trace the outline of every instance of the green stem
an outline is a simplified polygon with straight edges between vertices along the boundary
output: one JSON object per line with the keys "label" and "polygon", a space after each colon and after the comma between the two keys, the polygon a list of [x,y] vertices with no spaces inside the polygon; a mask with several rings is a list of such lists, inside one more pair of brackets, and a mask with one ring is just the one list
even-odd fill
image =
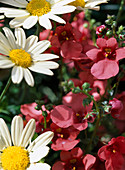
{"label": "green stem", "polygon": [[0,104],[2,100],[9,87],[11,83],[11,76],[8,80],[8,81],[3,91],[0,96]]}
{"label": "green stem", "polygon": [[48,128],[47,127],[46,117],[44,115],[44,129]]}
{"label": "green stem", "polygon": [[117,25],[120,17],[122,13],[124,5],[124,2],[125,0],[121,0],[120,8],[119,9],[116,20],[116,25]]}
{"label": "green stem", "polygon": [[41,32],[41,27],[39,23],[37,23],[37,24],[36,37],[37,35],[39,39],[40,30]]}

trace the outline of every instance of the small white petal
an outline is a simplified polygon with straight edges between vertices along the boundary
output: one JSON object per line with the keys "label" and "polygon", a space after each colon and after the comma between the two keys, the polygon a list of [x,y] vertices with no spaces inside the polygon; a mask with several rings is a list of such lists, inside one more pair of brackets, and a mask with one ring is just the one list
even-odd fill
{"label": "small white petal", "polygon": [[29,29],[34,26],[37,22],[38,18],[37,16],[30,16],[24,21],[23,26],[25,29]]}
{"label": "small white petal", "polygon": [[7,46],[4,45],[4,44],[0,42],[0,53],[1,53],[8,56],[10,51],[7,47]]}
{"label": "small white petal", "polygon": [[54,59],[56,59],[60,57],[54,54],[38,54],[40,55],[36,56],[35,55],[32,57],[34,61],[44,61]]}
{"label": "small white petal", "polygon": [[0,119],[0,135],[2,135],[2,137],[3,137],[6,144],[6,148],[8,146],[11,146],[11,139],[10,135],[9,130],[5,122],[1,117]]}
{"label": "small white petal", "polygon": [[66,22],[61,18],[53,14],[49,14],[51,15],[48,15],[49,19],[51,19],[59,23],[65,24]]}
{"label": "small white petal", "polygon": [[31,151],[35,151],[37,148],[45,146],[50,143],[50,142],[52,139],[54,135],[54,133],[50,131],[46,131],[48,132],[45,132],[36,138],[29,146],[27,150],[30,152]]}
{"label": "small white petal", "polygon": [[9,28],[5,27],[3,29],[7,38],[9,43],[12,48],[12,49],[16,49],[17,48],[16,43],[15,37],[14,36],[12,32]]}
{"label": "small white petal", "polygon": [[2,69],[6,68],[10,68],[14,66],[16,64],[12,63],[12,62],[8,57],[2,56],[0,54],[0,68],[4,68]]}
{"label": "small white petal", "polygon": [[47,40],[42,40],[44,41],[40,41],[32,46],[31,45],[31,49],[30,47],[28,51],[29,52],[33,54],[39,54],[43,52],[50,46],[50,42]]}
{"label": "small white petal", "polygon": [[53,74],[54,73],[50,70],[46,68],[41,68],[41,66],[37,63],[34,64],[29,67],[30,70],[38,73],[42,73],[43,74],[52,76]]}
{"label": "small white petal", "polygon": [[12,70],[12,71],[11,75],[13,83],[18,84],[22,81],[23,77],[23,71],[22,67],[18,66],[14,66]]}
{"label": "small white petal", "polygon": [[55,8],[57,9],[53,8],[51,11],[51,13],[56,14],[63,14],[73,12],[76,8],[76,7],[68,5],[64,6],[59,7],[61,8]]}
{"label": "small white petal", "polygon": [[0,0],[0,2],[6,4],[11,5],[17,7],[25,8],[26,6],[26,4],[20,3],[14,0]]}
{"label": "small white petal", "polygon": [[28,123],[26,125],[22,133],[20,141],[20,146],[24,147],[28,147],[27,146],[30,142],[35,132],[35,120],[34,119],[30,119]]}
{"label": "small white petal", "polygon": [[28,85],[32,87],[34,86],[34,80],[32,75],[28,69],[23,69],[24,74],[24,78]]}
{"label": "small white petal", "polygon": [[17,39],[17,43],[19,47],[19,48],[23,48],[24,50],[26,41],[26,36],[24,30],[21,28],[16,28],[15,31],[15,35]]}
{"label": "small white petal", "polygon": [[6,37],[0,32],[0,42],[2,42],[9,50],[13,49],[10,47],[10,45]]}
{"label": "small white petal", "polygon": [[2,135],[0,135],[0,151],[2,151],[6,146],[6,142]]}
{"label": "small white petal", "polygon": [[19,27],[23,25],[24,21],[30,16],[26,16],[24,17],[17,17],[10,21],[9,24],[11,28]]}
{"label": "small white petal", "polygon": [[59,67],[59,64],[53,61],[44,61],[42,62],[43,61],[35,63],[33,64],[38,66],[37,67],[45,68],[50,69],[55,69]]}
{"label": "small white petal", "polygon": [[39,161],[47,155],[49,151],[49,147],[45,146],[37,148],[34,152],[30,152],[29,156],[30,158],[30,163],[34,163]]}
{"label": "small white petal", "polygon": [[47,15],[47,14],[44,15],[39,17],[39,24],[45,28],[46,29],[52,29],[52,25]]}
{"label": "small white petal", "polygon": [[23,129],[23,121],[21,117],[19,116],[15,116],[12,121],[11,126],[11,135],[13,143],[15,146],[19,146],[19,144]]}
{"label": "small white petal", "polygon": [[29,168],[26,169],[28,170],[50,170],[51,169],[50,165],[49,165],[45,163],[34,163],[36,164],[31,164]]}
{"label": "small white petal", "polygon": [[29,36],[26,40],[25,51],[29,51],[30,48],[37,43],[38,39],[38,37],[34,35]]}
{"label": "small white petal", "polygon": [[58,7],[66,5],[74,1],[76,0],[63,0],[61,1],[57,2],[59,3],[54,3],[54,5],[52,5],[52,8],[60,8]]}

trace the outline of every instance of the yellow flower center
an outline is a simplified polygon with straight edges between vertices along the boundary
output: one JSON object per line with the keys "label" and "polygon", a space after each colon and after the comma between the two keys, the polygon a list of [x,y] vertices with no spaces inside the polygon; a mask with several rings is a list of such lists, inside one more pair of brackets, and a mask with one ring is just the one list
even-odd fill
{"label": "yellow flower center", "polygon": [[29,67],[32,63],[32,60],[31,55],[24,50],[20,49],[14,49],[10,51],[9,56],[12,62],[16,64],[14,65],[20,66],[25,68]]}
{"label": "yellow flower center", "polygon": [[14,146],[11,146],[7,147],[7,148],[3,150],[3,152],[1,156],[1,162],[3,170],[25,170],[29,165],[30,161],[28,151],[19,146],[20,147]]}
{"label": "yellow flower center", "polygon": [[45,0],[31,0],[27,5],[26,9],[28,12],[34,16],[41,16],[48,13],[50,10],[51,12],[51,7],[50,3]]}
{"label": "yellow flower center", "polygon": [[85,6],[85,1],[83,0],[75,0],[75,1],[70,3],[70,5],[72,5],[76,7],[80,6],[80,7],[84,8]]}

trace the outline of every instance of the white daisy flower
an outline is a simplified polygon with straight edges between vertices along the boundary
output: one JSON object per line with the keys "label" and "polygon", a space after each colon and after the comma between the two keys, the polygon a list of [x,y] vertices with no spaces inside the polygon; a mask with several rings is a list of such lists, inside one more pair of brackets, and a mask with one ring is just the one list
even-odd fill
{"label": "white daisy flower", "polygon": [[51,54],[40,54],[42,53],[50,46],[50,42],[47,40],[39,41],[38,43],[38,37],[33,35],[29,36],[26,40],[26,36],[24,30],[21,28],[16,28],[15,31],[15,38],[12,32],[9,28],[4,27],[3,29],[6,36],[6,38],[0,31],[0,53],[4,54],[4,56],[0,54],[0,68],[2,69],[14,67],[12,69],[11,76],[13,83],[19,84],[22,80],[24,76],[24,78],[28,85],[33,86],[34,86],[34,80],[32,75],[30,71],[29,70],[40,73],[48,75],[53,75],[53,72],[49,69],[54,69],[58,68],[59,64],[53,61],[47,61],[47,60],[59,58],[57,55]]}
{"label": "white daisy flower", "polygon": [[39,161],[48,154],[49,150],[49,146],[45,146],[52,140],[53,136],[53,132],[49,131],[46,132],[37,137],[32,143],[31,140],[34,134],[35,130],[35,120],[31,119],[26,125],[24,129],[23,128],[23,121],[21,117],[19,116],[15,116],[12,121],[11,126],[11,137],[9,131],[9,130],[5,122],[1,117],[0,120],[0,169],[3,170],[50,170],[50,166],[48,164],[44,163],[36,163]]}
{"label": "white daisy flower", "polygon": [[57,15],[59,14],[63,14],[72,12],[76,9],[74,6],[68,5],[66,5],[75,0],[27,0],[29,1],[23,0],[0,0],[1,3],[12,5],[12,6],[20,8],[24,8],[24,9],[6,8],[0,8],[0,12],[5,14],[6,17],[11,18],[15,17],[14,19],[10,21],[10,26],[13,27],[17,27],[22,26],[26,29],[28,29],[34,26],[37,22],[38,21],[40,25],[44,27],[46,29],[52,29],[52,26],[50,20],[51,19],[57,22],[65,24],[65,21]]}
{"label": "white daisy flower", "polygon": [[103,3],[107,3],[108,0],[75,0],[75,1],[70,3],[70,5],[76,6],[75,7],[79,10],[83,10],[87,9],[98,10],[101,8],[98,6],[96,6]]}
{"label": "white daisy flower", "polygon": [[0,15],[0,19],[4,19],[4,15]]}

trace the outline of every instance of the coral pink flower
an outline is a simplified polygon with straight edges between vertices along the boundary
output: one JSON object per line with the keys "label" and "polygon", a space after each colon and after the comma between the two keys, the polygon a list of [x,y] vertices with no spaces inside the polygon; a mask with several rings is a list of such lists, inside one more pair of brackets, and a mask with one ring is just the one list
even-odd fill
{"label": "coral pink flower", "polygon": [[100,48],[94,48],[90,50],[86,53],[88,57],[89,58],[96,63],[92,65],[91,72],[97,79],[108,79],[115,76],[119,72],[119,68],[118,61],[124,58],[125,58],[125,49],[123,48],[118,48],[117,42],[115,38],[111,38],[107,40],[102,38],[98,38],[97,41],[97,46]]}
{"label": "coral pink flower", "polygon": [[[43,127],[44,121],[44,117],[43,117],[41,109],[40,111],[39,111],[34,108],[38,105],[35,103],[29,103],[31,104],[27,104],[21,105],[21,113],[26,116],[25,117],[26,121],[28,121],[33,118],[34,120],[35,118],[36,124],[36,131],[37,133],[41,132]],[[47,123],[50,119],[50,112],[47,110],[46,110],[44,105],[43,104],[42,109],[43,111],[47,111],[48,115],[46,119],[47,119]]]}
{"label": "coral pink flower", "polygon": [[63,150],[67,151],[72,149],[78,144],[80,140],[78,139],[79,140],[75,140],[80,132],[81,131],[79,131],[72,127],[65,128],[61,128],[55,124],[53,122],[50,126],[51,129],[54,133],[54,137],[52,141],[53,142],[51,146],[52,149],[56,151],[59,150]]}
{"label": "coral pink flower", "polygon": [[90,170],[94,163],[95,163],[96,159],[95,157],[89,154],[88,154],[84,156],[83,155],[83,150],[82,152],[81,148],[77,147],[75,148],[70,151],[62,151],[60,154],[61,161],[58,161],[53,165],[52,170],[76,170],[74,169],[81,170]]}
{"label": "coral pink flower", "polygon": [[124,165],[125,161],[125,137],[121,136],[120,136],[116,138],[112,138],[110,142],[106,145],[100,148],[98,152],[98,157],[99,155],[100,159],[105,161],[105,164],[106,170],[124,170],[125,168],[125,163]]}
{"label": "coral pink flower", "polygon": [[109,103],[111,106],[111,110],[110,108],[111,115],[115,118],[119,118],[120,114],[123,109],[123,105],[121,101],[115,98],[112,99],[114,100],[110,100]]}
{"label": "coral pink flower", "polygon": [[80,43],[78,42],[81,36],[81,33],[77,30],[72,27],[71,24],[68,23],[64,26],[58,26],[56,29],[54,36],[52,36],[51,40],[52,46],[54,46],[60,48],[60,52],[62,56],[63,57],[67,59],[70,59],[75,58],[79,56],[82,50],[82,47]]}

